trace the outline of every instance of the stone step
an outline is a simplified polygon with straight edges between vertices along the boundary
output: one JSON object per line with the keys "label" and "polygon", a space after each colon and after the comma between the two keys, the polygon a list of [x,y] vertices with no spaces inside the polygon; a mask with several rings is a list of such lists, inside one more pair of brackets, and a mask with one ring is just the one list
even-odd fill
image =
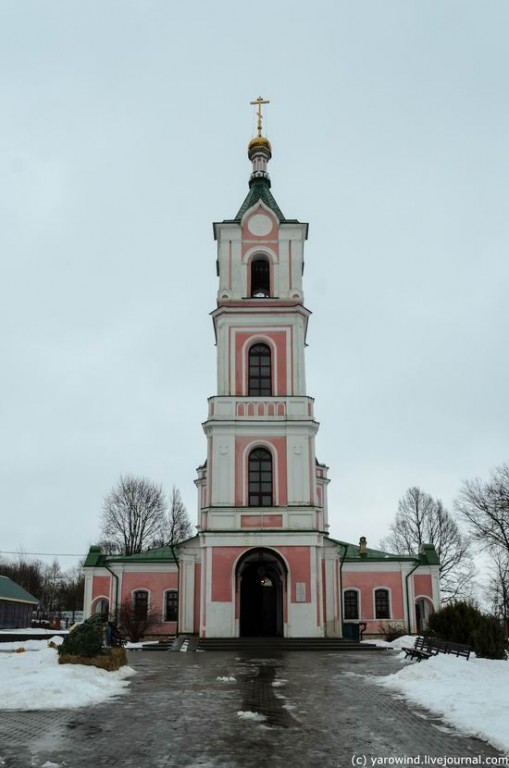
{"label": "stone step", "polygon": [[199,638],[198,645],[198,650],[228,650],[237,651],[248,650],[252,652],[257,650],[262,651],[332,651],[336,652],[353,651],[379,651],[384,649],[373,644],[361,643],[341,638],[280,638],[274,637],[264,638],[254,637],[252,638]]}
{"label": "stone step", "polygon": [[171,650],[174,642],[172,639],[168,641],[160,641],[156,643],[147,643],[142,645],[141,650],[144,651],[149,651],[153,652],[158,651],[167,651]]}

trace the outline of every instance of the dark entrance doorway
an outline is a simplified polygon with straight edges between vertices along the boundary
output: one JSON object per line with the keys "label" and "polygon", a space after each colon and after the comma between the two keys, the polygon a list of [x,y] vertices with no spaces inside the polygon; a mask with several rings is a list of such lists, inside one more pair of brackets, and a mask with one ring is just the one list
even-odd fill
{"label": "dark entrance doorway", "polygon": [[283,636],[283,595],[285,590],[286,572],[284,565],[275,554],[267,550],[259,550],[250,551],[238,566],[237,578],[240,591],[240,636]]}

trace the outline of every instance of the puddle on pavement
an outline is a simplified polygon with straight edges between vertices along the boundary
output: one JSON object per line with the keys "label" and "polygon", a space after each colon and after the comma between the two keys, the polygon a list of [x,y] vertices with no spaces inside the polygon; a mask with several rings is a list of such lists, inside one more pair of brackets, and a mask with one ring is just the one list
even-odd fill
{"label": "puddle on pavement", "polygon": [[296,725],[295,719],[290,713],[286,699],[280,692],[276,692],[275,686],[277,670],[283,667],[282,663],[272,659],[251,659],[239,660],[236,665],[234,676],[241,685],[243,690],[242,711],[255,713],[264,717],[263,726],[268,727],[290,728]]}

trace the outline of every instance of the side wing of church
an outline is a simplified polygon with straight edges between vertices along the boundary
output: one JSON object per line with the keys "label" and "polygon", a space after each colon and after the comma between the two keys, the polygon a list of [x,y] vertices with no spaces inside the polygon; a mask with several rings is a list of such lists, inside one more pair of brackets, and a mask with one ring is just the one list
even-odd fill
{"label": "side wing of church", "polygon": [[208,400],[208,416],[203,426],[207,441],[207,459],[198,469],[198,534],[174,550],[168,547],[128,557],[105,556],[98,547],[92,547],[86,560],[85,615],[108,613],[115,615],[121,602],[132,604],[141,615],[150,608],[159,618],[150,631],[155,634],[190,633],[205,637],[273,636],[296,637],[358,637],[361,625],[368,635],[379,634],[386,623],[403,623],[409,632],[421,631],[428,614],[439,607],[439,563],[433,547],[427,544],[417,556],[397,556],[369,549],[362,537],[358,546],[332,539],[328,534],[327,467],[316,460],[315,439],[319,426],[314,417],[314,401],[306,391],[305,348],[309,313],[304,304],[303,284],[304,248],[309,225],[284,216],[273,196],[267,166],[272,154],[270,142],[261,134],[261,120],[257,136],[249,143],[248,154],[253,166],[247,195],[235,218],[214,224],[219,282],[216,309],[212,312],[217,349],[217,393]]}

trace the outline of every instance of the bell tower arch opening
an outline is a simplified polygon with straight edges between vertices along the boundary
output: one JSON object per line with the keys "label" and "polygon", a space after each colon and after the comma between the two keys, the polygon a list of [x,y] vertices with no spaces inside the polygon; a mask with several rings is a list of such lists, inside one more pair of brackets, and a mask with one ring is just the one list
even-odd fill
{"label": "bell tower arch opening", "polygon": [[271,293],[270,288],[270,267],[268,259],[262,256],[256,256],[251,262],[251,296],[257,298],[265,298],[270,297]]}
{"label": "bell tower arch opening", "polygon": [[240,600],[239,624],[240,636],[249,637],[257,636],[262,637],[284,636],[284,602],[287,592],[287,568],[285,562],[275,551],[261,548],[257,548],[248,551],[239,561],[236,568],[236,586]]}

